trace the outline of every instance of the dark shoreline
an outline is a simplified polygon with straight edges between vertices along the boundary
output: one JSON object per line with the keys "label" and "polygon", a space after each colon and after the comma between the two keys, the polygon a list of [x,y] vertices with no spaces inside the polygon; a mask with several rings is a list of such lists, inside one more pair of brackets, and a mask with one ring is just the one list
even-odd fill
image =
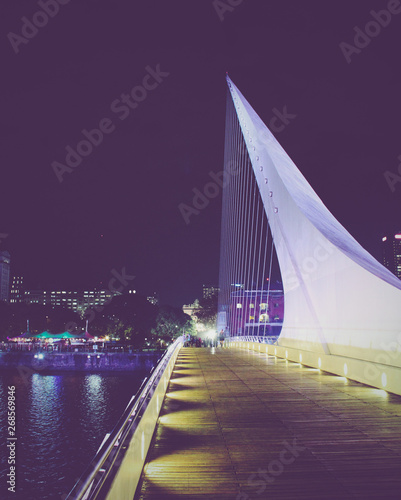
{"label": "dark shoreline", "polygon": [[156,363],[162,355],[163,351],[156,351],[152,352],[124,353],[42,353],[43,357],[41,360],[37,357],[39,353],[15,352],[0,352],[0,371],[12,371],[16,370],[22,373],[34,372],[39,373],[92,372],[125,372],[142,370],[149,371]]}

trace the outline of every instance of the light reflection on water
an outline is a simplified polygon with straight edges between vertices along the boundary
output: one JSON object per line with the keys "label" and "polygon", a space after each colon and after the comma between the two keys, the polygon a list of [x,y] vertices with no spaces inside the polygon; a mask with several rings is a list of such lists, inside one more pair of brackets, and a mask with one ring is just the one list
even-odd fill
{"label": "light reflection on water", "polygon": [[[2,372],[0,376],[0,428],[5,439],[7,387],[12,384],[16,387],[17,399],[17,494],[7,494],[5,480],[0,486],[0,498],[8,498],[29,500],[44,499],[59,499],[71,489],[96,452],[106,433],[111,431],[121,415],[132,395],[136,392],[147,373],[139,372],[123,374],[86,374],[68,373],[60,375],[44,375],[36,373],[23,378],[16,374]],[[0,476],[4,478],[9,468],[1,454]]]}

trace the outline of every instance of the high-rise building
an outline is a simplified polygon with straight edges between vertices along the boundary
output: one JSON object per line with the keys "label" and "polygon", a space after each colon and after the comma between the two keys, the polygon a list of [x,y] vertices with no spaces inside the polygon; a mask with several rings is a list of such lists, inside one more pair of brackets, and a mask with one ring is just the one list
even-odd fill
{"label": "high-rise building", "polygon": [[21,276],[13,276],[11,284],[10,297],[10,303],[20,303],[24,301],[24,296],[23,277]]}
{"label": "high-rise building", "polygon": [[1,251],[0,254],[0,301],[8,302],[10,297],[10,262],[11,260],[9,251]]}
{"label": "high-rise building", "polygon": [[24,295],[24,302],[31,304],[50,305],[53,307],[59,306],[67,308],[82,315],[88,308],[97,307],[101,307],[110,302],[115,295],[120,295],[120,292],[112,292],[108,290],[78,291],[63,290],[61,291],[27,290]]}
{"label": "high-rise building", "polygon": [[204,285],[203,286],[203,298],[205,299],[210,298],[219,293],[220,289],[219,287]]}
{"label": "high-rise building", "polygon": [[383,264],[394,274],[401,280],[401,232],[382,237],[383,253]]}

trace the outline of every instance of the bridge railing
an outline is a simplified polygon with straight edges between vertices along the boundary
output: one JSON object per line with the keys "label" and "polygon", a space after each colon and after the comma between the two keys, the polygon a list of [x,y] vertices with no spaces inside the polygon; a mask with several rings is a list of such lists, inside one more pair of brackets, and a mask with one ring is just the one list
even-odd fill
{"label": "bridge railing", "polygon": [[65,500],[92,500],[96,499],[119,500],[132,500],[141,475],[146,456],[154,431],[171,374],[179,351],[183,342],[183,337],[179,337],[167,350],[151,372],[149,378],[144,380],[138,392],[132,398],[112,432],[106,436],[97,453]]}
{"label": "bridge railing", "polygon": [[278,337],[277,335],[273,336],[240,336],[230,337],[229,340],[233,342],[253,342],[267,344],[273,344],[277,341]]}

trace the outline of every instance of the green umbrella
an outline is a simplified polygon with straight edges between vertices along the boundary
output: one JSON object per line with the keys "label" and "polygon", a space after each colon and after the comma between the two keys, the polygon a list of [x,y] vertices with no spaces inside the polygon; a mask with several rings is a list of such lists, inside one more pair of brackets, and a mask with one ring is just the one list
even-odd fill
{"label": "green umbrella", "polygon": [[74,338],[78,338],[77,336],[67,331],[62,333],[55,334],[47,331],[45,331],[39,334],[32,335],[32,337],[40,339],[61,339]]}
{"label": "green umbrella", "polygon": [[83,337],[78,335],[73,334],[67,331],[64,332],[59,334],[54,335],[53,338],[64,339],[76,338],[77,339]]}
{"label": "green umbrella", "polygon": [[51,333],[47,331],[45,331],[39,334],[36,334],[32,335],[32,338],[45,339],[53,338],[54,334]]}

